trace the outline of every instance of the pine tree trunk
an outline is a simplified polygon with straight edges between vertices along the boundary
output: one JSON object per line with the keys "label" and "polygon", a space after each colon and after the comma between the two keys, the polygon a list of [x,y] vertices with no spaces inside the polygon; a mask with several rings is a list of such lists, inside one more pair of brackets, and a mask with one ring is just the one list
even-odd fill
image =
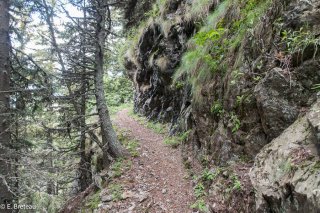
{"label": "pine tree trunk", "polygon": [[[47,158],[48,162],[47,169],[48,167],[48,173],[52,175],[54,174],[53,161],[52,149],[51,151],[50,149],[50,153],[49,153]],[[51,195],[55,194],[55,187],[54,182],[51,177],[48,179],[47,186],[47,193]],[[48,147],[52,148],[53,144],[53,140],[52,133],[50,129],[47,129],[46,132],[47,143]]]}
{"label": "pine tree trunk", "polygon": [[[81,133],[80,134],[80,157],[79,174],[80,172],[79,180],[80,190],[81,192],[85,190],[89,187],[92,182],[91,160],[91,151],[87,152],[87,149],[90,150],[90,147],[86,147],[86,118],[87,117],[83,116],[79,119]],[[86,89],[85,70],[82,76],[81,89],[81,95],[82,93],[81,101],[81,105],[80,109],[82,115],[86,115],[86,102],[87,98],[85,94],[86,93]]]}
{"label": "pine tree trunk", "polygon": [[[9,0],[1,0],[0,3],[0,205],[7,204],[12,204],[13,196],[9,189],[8,183],[7,182],[9,177],[12,175],[11,166],[9,162],[10,159],[8,155],[9,152],[7,148],[10,146],[11,139],[9,129],[10,110],[9,103],[9,94],[4,91],[9,91],[10,87],[10,74],[9,47],[10,49],[9,41],[10,43],[9,36]],[[13,212],[10,210],[1,210],[1,212]]]}
{"label": "pine tree trunk", "polygon": [[95,82],[95,93],[97,104],[97,108],[100,121],[102,136],[102,140],[104,147],[103,153],[105,154],[104,159],[106,165],[108,164],[107,159],[107,153],[116,158],[126,155],[126,151],[119,142],[116,134],[112,126],[111,120],[106,102],[104,87],[104,54],[106,35],[107,37],[105,25],[108,24],[111,28],[111,23],[109,22],[107,23],[107,12],[110,16],[110,11],[108,10],[107,1],[101,0],[94,0],[96,25],[95,34],[96,39],[95,44],[95,74],[94,78]]}

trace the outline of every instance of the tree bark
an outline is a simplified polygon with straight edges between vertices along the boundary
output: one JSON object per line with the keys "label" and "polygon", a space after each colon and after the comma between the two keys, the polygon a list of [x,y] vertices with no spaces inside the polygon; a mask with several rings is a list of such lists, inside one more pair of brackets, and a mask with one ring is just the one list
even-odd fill
{"label": "tree bark", "polygon": [[[86,118],[87,117],[83,116],[79,119],[80,127],[80,159],[79,172],[80,174],[79,179],[80,187],[80,191],[83,191],[87,189],[92,182],[91,160],[92,156],[91,151],[87,152],[87,150],[90,150],[90,147],[86,147]],[[80,110],[82,115],[86,115],[86,105],[87,95],[86,97],[87,83],[85,78],[85,74],[86,70],[84,68],[82,75],[81,88],[81,92],[82,96],[81,97]]]}
{"label": "tree bark", "polygon": [[[52,150],[50,150],[50,153],[49,153],[47,158],[48,162],[47,169],[48,167],[48,173],[52,175],[53,173],[54,175],[54,170],[53,165],[54,167],[53,160],[54,160],[53,157]],[[55,186],[54,182],[50,176],[47,182],[47,192],[48,194],[53,195],[55,194]],[[50,129],[47,129],[46,132],[47,143],[48,147],[52,148],[53,144],[53,140],[52,133]],[[51,109],[51,106],[50,107]]]}
{"label": "tree bark", "polygon": [[[11,177],[12,171],[10,163],[10,159],[8,155],[11,140],[9,128],[10,111],[9,102],[9,93],[0,93],[0,204],[12,204],[13,196],[10,190],[8,182],[8,177]],[[10,67],[9,52],[10,48],[9,29],[9,0],[1,0],[0,3],[0,91],[6,91],[10,90]],[[2,210],[0,212],[12,212],[12,210]]]}
{"label": "tree bark", "polygon": [[[110,12],[108,6],[108,1],[102,0],[93,0],[93,3],[95,11],[95,18],[96,22],[95,31],[95,74],[94,78],[95,84],[95,94],[97,103],[97,107],[101,128],[103,147],[103,154],[109,153],[114,158],[121,157],[127,154],[126,151],[119,142],[116,134],[112,126],[111,120],[106,102],[104,87],[104,57],[105,43],[107,35],[106,27],[107,23],[110,29],[111,25],[110,19],[107,21],[107,12],[110,18]],[[109,164],[106,154],[104,157],[105,164]]]}

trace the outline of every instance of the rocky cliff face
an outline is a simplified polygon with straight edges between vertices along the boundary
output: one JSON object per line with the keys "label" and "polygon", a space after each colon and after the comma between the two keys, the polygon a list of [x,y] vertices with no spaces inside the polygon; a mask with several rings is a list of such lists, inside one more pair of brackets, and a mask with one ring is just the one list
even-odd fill
{"label": "rocky cliff face", "polygon": [[[245,1],[208,1],[202,5],[201,1],[168,0],[158,14],[147,22],[135,46],[126,55],[126,67],[129,75],[135,83],[135,110],[152,119],[172,123],[172,131],[193,129],[183,147],[185,156],[192,155],[206,164],[226,167],[244,161],[249,164],[256,158],[251,177],[257,192],[257,207],[266,211],[281,212],[283,208],[289,212],[301,211],[304,202],[319,210],[319,198],[307,193],[308,187],[319,189],[319,185],[308,186],[307,189],[300,190],[309,180],[302,177],[302,185],[296,181],[303,170],[281,182],[281,177],[274,169],[266,168],[265,164],[272,164],[279,167],[287,160],[296,161],[288,155],[313,155],[311,162],[318,158],[318,154],[310,150],[308,146],[296,145],[302,133],[309,137],[315,134],[312,130],[305,132],[306,118],[301,120],[300,116],[308,110],[316,100],[316,90],[312,88],[320,82],[320,59],[318,49],[320,45],[320,2],[315,0],[308,1],[298,0],[266,1],[251,0]],[[201,48],[207,51],[202,59],[195,61],[190,57],[191,63],[196,63],[195,69],[177,76],[177,70],[184,70],[182,55]],[[213,65],[209,62],[216,62],[213,66],[204,67],[209,73],[203,77],[201,70],[206,63]],[[261,193],[269,186],[279,190],[271,194]],[[275,178],[267,182],[263,179],[263,174]],[[219,38],[208,35],[211,31],[219,34]],[[297,127],[298,135],[288,133]],[[320,170],[315,166],[313,171],[318,175]],[[277,147],[271,152],[266,152],[273,146]],[[199,23],[209,29],[199,28]],[[289,207],[298,203],[299,207]],[[215,72],[209,72],[214,66]],[[312,167],[306,169],[310,172]],[[315,121],[320,117],[315,116]],[[197,7],[201,8],[195,12]]]}
{"label": "rocky cliff face", "polygon": [[182,55],[186,49],[186,43],[193,33],[195,28],[194,23],[184,19],[182,9],[184,1],[170,1],[167,6],[165,11],[162,11],[162,15],[159,19],[153,18],[145,28],[138,39],[135,49],[127,53],[126,58],[126,67],[129,75],[133,80],[135,84],[135,110],[151,119],[169,122],[175,124],[179,116],[181,109],[186,109],[190,104],[189,96],[188,92],[181,89],[177,89],[172,86],[172,76],[180,61]]}
{"label": "rocky cliff face", "polygon": [[320,180],[319,169],[320,165],[319,156],[319,138],[317,138],[320,112],[320,101],[318,101],[305,116],[298,118],[297,121],[288,128],[278,137],[269,144],[264,147],[257,156],[255,163],[250,173],[251,178],[254,188],[257,190],[256,197],[257,208],[259,212],[319,212],[320,206]]}

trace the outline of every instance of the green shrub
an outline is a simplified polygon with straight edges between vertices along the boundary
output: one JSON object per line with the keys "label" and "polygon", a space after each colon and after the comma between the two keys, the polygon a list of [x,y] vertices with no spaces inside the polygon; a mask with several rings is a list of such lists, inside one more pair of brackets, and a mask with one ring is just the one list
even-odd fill
{"label": "green shrub", "polygon": [[219,167],[213,172],[212,172],[208,169],[207,168],[204,170],[203,171],[201,177],[204,181],[211,181],[215,179],[221,172],[221,170]]}
{"label": "green shrub", "polygon": [[208,209],[204,200],[202,199],[197,199],[195,203],[191,205],[191,208],[196,209],[202,212],[208,212]]}
{"label": "green shrub", "polygon": [[187,130],[189,131],[186,131],[182,133],[178,136],[179,138],[179,140],[183,141],[187,140],[191,131],[192,130]]}
{"label": "green shrub", "polygon": [[112,164],[111,169],[113,172],[113,177],[120,177],[123,173],[123,159],[117,159],[117,161],[116,161]]}
{"label": "green shrub", "polygon": [[174,148],[178,147],[180,145],[180,141],[176,139],[178,138],[175,137],[167,137],[166,139],[165,137],[164,144],[165,144],[170,146]]}
{"label": "green shrub", "polygon": [[250,32],[251,28],[252,30],[261,16],[267,9],[271,4],[272,1],[270,0],[263,1],[259,0],[247,0],[244,7],[239,10],[241,15],[240,19],[234,21],[231,27],[231,34],[233,35],[231,45],[231,47],[235,48],[239,46],[243,40],[247,32]]}
{"label": "green shrub", "polygon": [[113,202],[114,201],[118,201],[122,199],[123,188],[122,187],[120,184],[111,184],[107,187],[109,187],[109,190],[111,194]]}
{"label": "green shrub", "polygon": [[225,29],[223,28],[220,28],[216,29],[212,29],[208,31],[201,31],[196,34],[193,38],[196,44],[200,46],[206,45],[204,44],[209,41],[214,42],[218,41],[222,36],[225,32]]}
{"label": "green shrub", "polygon": [[153,130],[155,133],[162,134],[166,133],[166,125],[158,122],[148,121],[147,120],[145,124],[146,126],[147,127]]}
{"label": "green shrub", "polygon": [[253,96],[250,94],[248,95],[244,94],[242,95],[238,95],[236,98],[236,107],[240,107],[241,105],[250,103],[250,98]]}
{"label": "green shrub", "polygon": [[202,197],[206,195],[205,191],[205,187],[204,186],[200,181],[195,187],[194,189],[195,197],[198,198]]}
{"label": "green shrub", "polygon": [[176,148],[184,141],[188,138],[190,131],[191,130],[187,131],[176,136],[172,136],[165,138],[164,143],[165,144],[170,146],[174,148]]}
{"label": "green shrub", "polygon": [[98,190],[97,192],[90,196],[89,197],[87,201],[86,202],[85,206],[90,209],[93,210],[93,209],[97,209],[99,204],[100,204],[101,200],[100,198],[100,194],[101,190]]}
{"label": "green shrub", "polygon": [[240,191],[242,188],[242,187],[241,183],[236,175],[233,175],[232,177],[233,185],[232,190]]}
{"label": "green shrub", "polygon": [[137,140],[129,140],[127,144],[125,144],[125,146],[130,153],[132,157],[138,157],[139,155],[139,153],[137,149],[139,146],[139,144]]}
{"label": "green shrub", "polygon": [[225,191],[228,193],[230,193],[234,191],[241,191],[242,189],[242,185],[239,179],[238,179],[237,175],[233,174],[230,178],[231,182],[231,186],[230,184],[229,187],[227,187]]}
{"label": "green shrub", "polygon": [[231,117],[230,120],[232,124],[232,131],[233,133],[237,132],[240,128],[241,127],[241,123],[238,117],[235,113],[231,113]]}
{"label": "green shrub", "polygon": [[314,55],[316,55],[318,50],[318,48],[320,45],[320,38],[318,38],[305,28],[300,28],[300,30],[299,31],[285,30],[282,32],[282,42],[286,45],[287,53],[290,54],[299,53],[299,52],[303,54],[304,51],[306,47],[313,46],[314,48]]}
{"label": "green shrub", "polygon": [[185,83],[181,81],[176,81],[174,84],[174,88],[178,90],[182,89],[185,85]]}
{"label": "green shrub", "polygon": [[222,104],[218,101],[214,101],[211,108],[211,113],[213,113],[214,115],[221,116],[219,115],[223,114],[223,110],[224,112]]}

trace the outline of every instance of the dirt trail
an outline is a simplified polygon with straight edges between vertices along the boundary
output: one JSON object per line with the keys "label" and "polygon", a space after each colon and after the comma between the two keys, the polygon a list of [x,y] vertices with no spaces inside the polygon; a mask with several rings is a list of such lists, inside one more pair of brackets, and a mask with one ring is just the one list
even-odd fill
{"label": "dirt trail", "polygon": [[124,188],[125,193],[128,198],[113,204],[112,208],[106,212],[147,212],[186,213],[193,212],[189,207],[192,201],[192,186],[187,178],[187,173],[183,166],[180,150],[167,147],[163,142],[164,139],[162,135],[156,133],[140,124],[132,118],[128,116],[128,109],[118,112],[114,122],[116,126],[128,132],[129,136],[139,141],[140,146],[139,153],[139,157],[132,159],[132,168],[123,175],[120,180]]}

